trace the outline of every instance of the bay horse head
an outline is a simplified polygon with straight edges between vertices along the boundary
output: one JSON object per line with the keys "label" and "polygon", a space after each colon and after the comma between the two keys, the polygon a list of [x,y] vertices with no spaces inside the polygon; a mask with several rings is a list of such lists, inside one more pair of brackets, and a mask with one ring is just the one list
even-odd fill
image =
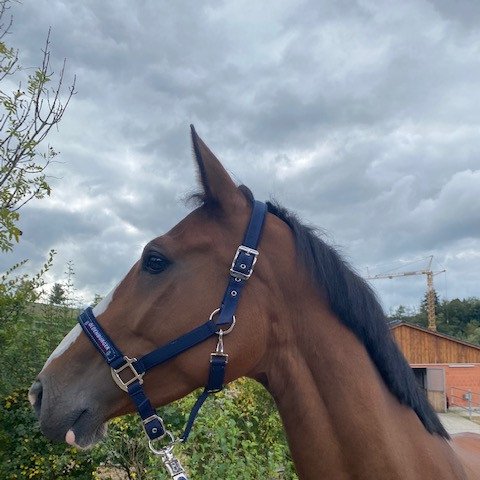
{"label": "bay horse head", "polygon": [[[233,255],[241,241],[251,214],[251,201],[246,190],[237,187],[222,165],[192,128],[192,142],[202,191],[195,196],[202,204],[165,234],[150,241],[145,247],[141,257],[118,285],[93,311],[103,329],[128,356],[137,358],[193,329],[208,319],[219,306]],[[52,440],[69,442],[84,447],[96,442],[103,435],[105,422],[111,418],[133,411],[134,407],[128,396],[113,382],[107,365],[77,324],[50,356],[31,389],[29,396],[38,416],[42,432]],[[247,285],[236,314],[240,318],[228,340],[229,361],[225,380],[226,384],[243,375],[255,376],[259,374],[258,366],[266,352],[267,318],[263,298],[272,295],[272,289],[267,290],[266,276],[269,268],[266,259],[259,261],[258,270]],[[146,394],[154,406],[164,405],[184,396],[206,383],[209,369],[208,359],[212,349],[212,340],[191,348],[167,363],[149,371],[144,384]],[[268,219],[264,242],[273,241],[272,235],[278,230],[289,230],[283,223],[273,217]],[[284,235],[277,248],[294,248]]]}
{"label": "bay horse head", "polygon": [[[382,308],[367,283],[352,270],[337,252],[283,207],[269,201],[260,211],[248,188],[237,185],[192,127],[192,140],[200,181],[199,206],[168,232],[147,243],[140,258],[114,290],[98,306],[81,314],[78,324],[50,356],[28,394],[39,419],[42,432],[51,439],[85,447],[101,439],[107,420],[133,411],[136,404],[149,438],[164,431],[152,409],[182,397],[206,384],[205,393],[245,375],[261,382],[274,398],[286,430],[291,452],[300,478],[312,479],[432,478],[436,479],[480,479],[480,437],[458,437],[452,441],[417,384],[412,371],[392,338]],[[228,365],[222,360],[224,324],[218,327],[225,309],[234,312],[227,329],[236,326],[227,337]],[[254,230],[255,246],[242,245]],[[242,285],[242,296],[237,295],[236,280]],[[220,334],[217,344],[209,337]],[[249,278],[258,255],[254,275]]]}

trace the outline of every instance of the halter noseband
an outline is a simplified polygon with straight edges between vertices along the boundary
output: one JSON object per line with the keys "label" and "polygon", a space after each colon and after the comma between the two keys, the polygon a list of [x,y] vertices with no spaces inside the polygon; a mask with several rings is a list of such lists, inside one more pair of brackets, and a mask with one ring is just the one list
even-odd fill
{"label": "halter noseband", "polygon": [[[192,409],[184,432],[180,438],[181,443],[186,441],[199,410],[209,394],[221,391],[224,387],[225,369],[228,362],[228,355],[223,350],[223,336],[230,332],[235,324],[235,313],[243,287],[252,274],[259,252],[256,250],[260,239],[267,210],[266,204],[255,200],[249,224],[242,244],[238,247],[230,269],[229,281],[220,307],[212,312],[208,321],[191,331],[139,358],[130,358],[123,354],[99,324],[91,307],[87,308],[79,317],[78,321],[87,336],[111,368],[112,376],[116,384],[130,395],[142,420],[143,426],[149,440],[149,445],[153,452],[165,456],[170,454],[169,447],[175,443],[173,435],[165,429],[162,418],[158,415],[145,394],[143,387],[143,376],[148,370],[173,358],[214,335],[219,335],[216,350],[210,354],[210,367],[207,385]],[[152,442],[166,437],[170,438],[170,445],[156,451]],[[165,460],[168,470],[174,467]],[[122,379],[127,373],[131,376],[127,380]]]}

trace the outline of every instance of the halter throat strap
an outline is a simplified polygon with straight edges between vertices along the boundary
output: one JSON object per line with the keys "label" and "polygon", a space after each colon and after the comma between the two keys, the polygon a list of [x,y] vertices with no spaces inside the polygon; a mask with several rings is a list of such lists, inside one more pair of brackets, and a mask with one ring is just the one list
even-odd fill
{"label": "halter throat strap", "polygon": [[113,379],[118,386],[129,394],[140,416],[152,450],[156,452],[151,442],[168,436],[173,443],[173,437],[165,428],[162,419],[157,414],[143,389],[143,376],[148,370],[177,356],[214,335],[218,335],[217,349],[210,354],[210,367],[207,385],[192,409],[184,433],[180,438],[182,442],[186,441],[199,410],[209,394],[223,390],[228,355],[223,352],[223,338],[235,325],[235,314],[242,291],[246,282],[252,274],[259,253],[257,251],[267,211],[266,203],[254,201],[250,220],[242,244],[238,247],[230,268],[228,284],[219,308],[214,311],[208,321],[170,342],[137,359],[126,357],[101,326],[90,307],[80,314],[78,322],[89,339],[110,367]]}

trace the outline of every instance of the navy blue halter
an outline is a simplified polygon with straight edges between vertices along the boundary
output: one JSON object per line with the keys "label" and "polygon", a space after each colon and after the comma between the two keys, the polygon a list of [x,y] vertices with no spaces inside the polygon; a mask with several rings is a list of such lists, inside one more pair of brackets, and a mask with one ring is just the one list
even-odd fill
{"label": "navy blue halter", "polygon": [[223,336],[231,331],[235,324],[235,313],[243,287],[252,274],[258,255],[257,247],[260,239],[267,210],[266,204],[258,201],[254,201],[251,217],[242,245],[238,247],[230,269],[229,281],[220,307],[213,312],[208,321],[165,345],[158,348],[138,359],[126,357],[99,324],[91,308],[87,308],[79,317],[78,321],[87,336],[111,368],[112,377],[117,385],[129,394],[136,407],[153,451],[152,441],[168,436],[173,444],[174,440],[172,434],[166,431],[162,420],[145,394],[143,387],[143,376],[148,370],[173,358],[214,335],[219,335],[216,350],[210,354],[210,367],[207,385],[193,407],[184,432],[180,439],[182,443],[186,441],[199,410],[209,394],[221,391],[224,386],[225,371],[229,356],[223,352]]}

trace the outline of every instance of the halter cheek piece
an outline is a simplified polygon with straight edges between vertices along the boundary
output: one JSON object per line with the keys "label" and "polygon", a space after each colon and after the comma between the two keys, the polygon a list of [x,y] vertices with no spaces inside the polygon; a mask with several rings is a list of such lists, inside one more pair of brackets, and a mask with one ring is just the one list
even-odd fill
{"label": "halter cheek piece", "polygon": [[[207,385],[192,409],[184,432],[180,438],[181,443],[186,441],[193,425],[196,415],[209,394],[221,391],[224,387],[225,369],[228,362],[228,354],[224,353],[223,337],[232,330],[236,322],[235,313],[243,287],[252,274],[258,255],[257,247],[261,236],[267,208],[263,202],[254,201],[251,217],[242,245],[238,247],[230,269],[229,281],[220,307],[212,312],[208,321],[165,345],[158,348],[138,359],[126,357],[100,326],[90,306],[79,316],[78,321],[87,336],[111,368],[112,377],[116,384],[130,395],[142,420],[143,426],[149,439],[149,444],[152,451],[165,457],[164,461],[173,477],[175,466],[170,446],[175,442],[172,434],[164,428],[163,421],[152,406],[143,389],[143,377],[148,370],[173,358],[214,335],[218,335],[216,350],[210,354],[210,367]],[[169,446],[156,450],[152,442],[166,437],[170,440]]]}

